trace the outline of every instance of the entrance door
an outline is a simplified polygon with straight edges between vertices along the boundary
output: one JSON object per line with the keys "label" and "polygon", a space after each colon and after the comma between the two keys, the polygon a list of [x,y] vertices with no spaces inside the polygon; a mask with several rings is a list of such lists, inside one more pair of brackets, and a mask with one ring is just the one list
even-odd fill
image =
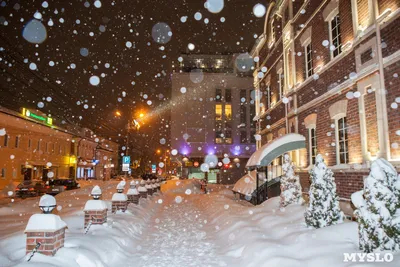
{"label": "entrance door", "polygon": [[47,181],[48,179],[48,175],[47,177],[49,170],[50,169],[44,168],[43,171],[42,180]]}
{"label": "entrance door", "polygon": [[24,171],[23,176],[24,174],[24,181],[31,180],[32,178],[32,168],[25,168]]}

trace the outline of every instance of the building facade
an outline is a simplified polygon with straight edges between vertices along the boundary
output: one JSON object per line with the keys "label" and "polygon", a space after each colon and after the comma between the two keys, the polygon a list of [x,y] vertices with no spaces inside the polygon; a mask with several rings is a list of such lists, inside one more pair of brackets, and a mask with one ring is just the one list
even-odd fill
{"label": "building facade", "polygon": [[[257,131],[261,136],[261,140],[256,143],[259,147],[287,133],[298,133],[306,137],[307,148],[292,152],[292,158],[297,165],[304,193],[309,190],[309,170],[315,161],[315,155],[321,154],[330,168],[334,170],[339,196],[347,201],[352,193],[363,188],[363,178],[368,175],[370,162],[379,157],[389,160],[394,166],[399,167],[400,161],[400,113],[397,107],[400,102],[400,50],[398,29],[400,25],[400,0],[314,0],[298,1],[284,0],[271,2],[267,11],[264,30],[251,51],[251,56],[259,58],[254,75],[254,86],[257,91],[256,106]],[[276,159],[274,165],[281,165],[280,159]]]}
{"label": "building facade", "polygon": [[[255,116],[254,97],[251,74],[252,60],[248,63],[249,54],[233,55],[183,55],[178,72],[172,73],[171,142],[171,148],[178,150],[181,156],[188,159],[182,166],[183,176],[203,178],[207,175],[209,182],[215,182],[227,184],[233,183],[243,175],[246,162],[249,157],[255,150],[255,143],[254,136],[256,129],[252,127],[251,118]],[[206,175],[200,168],[207,156],[217,158],[219,163],[215,166],[211,166],[209,171]],[[239,65],[244,72],[236,70]]]}
{"label": "building facade", "polygon": [[[0,190],[11,183],[17,183],[27,180],[43,180],[61,178],[86,178],[109,179],[116,169],[118,164],[118,144],[102,138],[98,138],[92,135],[88,137],[76,130],[76,126],[73,131],[67,129],[67,125],[63,128],[57,126],[53,123],[53,119],[36,110],[22,109],[21,113],[16,112],[0,107]],[[81,162],[85,159],[84,170],[81,170]]]}

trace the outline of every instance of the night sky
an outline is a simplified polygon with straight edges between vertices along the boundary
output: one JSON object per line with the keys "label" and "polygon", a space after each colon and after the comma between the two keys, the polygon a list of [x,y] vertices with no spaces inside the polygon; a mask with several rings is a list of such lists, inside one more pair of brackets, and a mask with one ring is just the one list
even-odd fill
{"label": "night sky", "polygon": [[[255,34],[262,34],[264,18],[256,18],[252,12],[254,5],[261,2],[266,5],[268,1],[242,0],[225,1],[223,10],[216,14],[210,13],[204,6],[205,0],[173,1],[153,1],[133,0],[101,1],[101,7],[95,7],[95,1],[22,1],[0,1],[0,24],[1,29],[0,52],[0,66],[1,70],[0,85],[0,105],[15,110],[24,107],[35,108],[55,118],[55,123],[61,126],[64,122],[75,123],[85,126],[104,136],[117,140],[118,134],[125,133],[124,125],[132,112],[135,117],[140,110],[150,114],[168,103],[170,95],[172,65],[177,65],[177,59],[181,53],[188,53],[188,44],[193,43],[195,47],[191,54],[211,54],[249,52],[255,41]],[[152,135],[155,139],[164,138],[169,139],[168,133],[169,113],[167,109],[159,115],[149,117],[146,124],[141,130],[146,137]],[[36,12],[41,13],[36,15],[47,30],[47,39],[39,45],[28,42],[22,37],[23,29],[29,21],[33,20]],[[161,22],[167,23],[172,33],[171,40],[165,44],[159,44],[152,37],[152,27]],[[100,85],[94,86],[89,83],[89,78],[94,75],[100,77]],[[196,12],[202,13],[202,19],[198,21],[194,18]],[[114,114],[117,109],[124,115],[117,119]],[[80,50],[85,47],[89,52],[87,56]],[[127,42],[131,42],[133,47],[127,48]],[[180,20],[187,15],[185,24]],[[205,17],[210,21],[207,25],[204,21]],[[54,25],[48,26],[50,18]],[[147,100],[153,102],[149,106]]]}

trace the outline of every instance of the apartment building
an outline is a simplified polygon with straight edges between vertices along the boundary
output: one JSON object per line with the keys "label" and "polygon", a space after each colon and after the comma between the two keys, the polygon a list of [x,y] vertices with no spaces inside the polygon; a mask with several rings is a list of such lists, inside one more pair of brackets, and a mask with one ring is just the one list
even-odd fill
{"label": "apartment building", "polygon": [[[182,157],[186,157],[183,168],[183,176],[188,177],[204,178],[205,174],[200,168],[206,157],[213,155],[218,159],[218,164],[211,166],[207,176],[210,183],[217,182],[227,184],[233,183],[243,175],[245,165],[249,157],[255,150],[255,143],[254,136],[256,129],[250,118],[255,116],[253,80],[251,76],[252,60],[247,53],[242,55],[183,55],[177,71],[172,74],[171,123],[171,149],[177,149]],[[239,71],[237,66],[241,66]]]}

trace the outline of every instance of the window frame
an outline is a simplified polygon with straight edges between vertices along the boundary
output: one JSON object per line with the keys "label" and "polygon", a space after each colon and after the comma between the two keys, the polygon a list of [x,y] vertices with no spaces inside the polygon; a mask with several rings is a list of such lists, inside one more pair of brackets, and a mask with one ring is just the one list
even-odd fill
{"label": "window frame", "polygon": [[283,92],[284,86],[283,88],[284,82],[284,75],[282,71],[277,73],[278,77],[278,97],[276,102],[278,103],[278,102],[282,100],[283,96]]}
{"label": "window frame", "polygon": [[[304,44],[305,61],[306,79],[312,76],[313,76],[314,72],[313,67],[312,48],[311,40],[310,40]],[[310,47],[310,51],[308,51],[308,47]],[[310,62],[310,67],[309,65]]]}
{"label": "window frame", "polygon": [[[309,128],[308,127],[309,141],[309,161],[311,166],[313,166],[315,163],[315,158],[316,160],[318,146],[317,145],[317,140],[316,127],[314,126]],[[313,145],[313,138],[315,141],[315,145]],[[314,133],[314,138],[313,135],[313,131]]]}
{"label": "window frame", "polygon": [[4,135],[4,140],[3,145],[4,147],[8,147],[9,141],[9,135],[7,134]]}
{"label": "window frame", "polygon": [[[341,27],[341,22],[338,10],[336,10],[331,16],[328,20],[329,30],[329,48],[331,59],[333,59],[339,56],[343,52],[342,49],[341,30],[340,25]],[[333,30],[332,25],[333,21],[337,18],[339,23],[336,23],[336,27],[334,27],[338,29],[336,32],[339,34],[334,38],[333,37],[332,32]],[[334,39],[337,39],[338,39],[339,43],[335,50],[332,51],[330,48],[333,44]],[[338,54],[336,55],[334,55],[334,54],[336,50],[338,50]]]}
{"label": "window frame", "polygon": [[[349,154],[349,150],[348,139],[349,141],[348,134],[348,125],[347,118],[346,116],[342,116],[340,117],[335,119],[335,136],[336,156],[336,161],[337,165],[342,165],[349,164],[350,159]],[[341,141],[340,137],[340,131],[344,132],[344,137],[348,136],[347,137],[347,140],[345,137],[344,141]],[[344,120],[344,128],[339,129],[339,122],[340,120]],[[340,143],[343,142],[344,144],[344,152],[340,152]],[[345,162],[341,162],[341,154],[345,154]]]}

